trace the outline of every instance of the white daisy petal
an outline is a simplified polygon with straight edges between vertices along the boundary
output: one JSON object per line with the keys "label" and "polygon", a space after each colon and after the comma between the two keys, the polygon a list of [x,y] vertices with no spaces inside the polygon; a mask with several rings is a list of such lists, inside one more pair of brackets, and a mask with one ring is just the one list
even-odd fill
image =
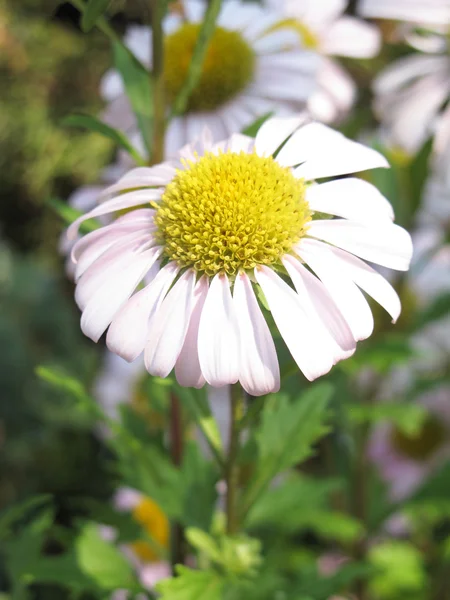
{"label": "white daisy petal", "polygon": [[375,222],[383,223],[393,221],[394,213],[391,205],[375,186],[361,179],[349,177],[311,186],[306,189],[306,198],[312,210],[349,219],[356,222],[371,224]]}
{"label": "white daisy petal", "polygon": [[381,41],[381,36],[377,27],[358,19],[348,16],[344,16],[333,23],[322,38],[321,49],[325,54],[343,56],[357,58],[371,58],[377,55],[380,49]]}
{"label": "white daisy petal", "polygon": [[255,144],[255,149],[258,155],[263,156],[269,156],[274,154],[284,141],[309,119],[305,113],[291,118],[272,118],[267,120],[261,127],[256,135]]}
{"label": "white daisy petal", "polygon": [[179,384],[185,387],[201,388],[206,383],[201,371],[198,353],[198,341],[199,325],[202,311],[208,292],[208,280],[204,275],[197,283],[194,292],[192,312],[185,338],[184,343],[175,365],[175,372],[176,378]]}
{"label": "white daisy petal", "polygon": [[236,278],[233,296],[239,328],[240,350],[240,371],[239,380],[245,390],[251,395],[258,396],[278,391],[280,386],[280,378],[278,361],[275,346],[270,331],[256,299],[250,280],[245,273],[240,273]]}
{"label": "white daisy petal", "polygon": [[293,256],[287,255],[283,258],[283,263],[289,274],[298,292],[300,288],[304,288],[310,297],[313,306],[329,333],[344,352],[354,352],[357,343],[347,322],[333,300],[324,284],[316,277],[312,274],[297,260]]}
{"label": "white daisy petal", "polygon": [[217,388],[230,383],[236,383],[239,376],[239,352],[238,333],[235,312],[231,294],[229,281],[227,275],[216,275],[212,280],[200,319],[198,341],[199,360],[202,373],[206,381]]}
{"label": "white daisy petal", "polygon": [[83,311],[81,319],[81,328],[84,334],[97,342],[121,307],[123,306],[154,262],[156,258],[155,250],[149,250],[140,254],[135,255],[132,261],[120,268],[116,268],[110,275],[109,279],[99,287],[87,303]]}
{"label": "white daisy petal", "polygon": [[330,220],[326,221],[318,220],[310,223],[308,230],[308,236],[326,241],[362,258],[389,268],[402,271],[408,270],[412,256],[413,251],[411,238],[408,232],[396,224],[379,224],[375,227],[369,227],[363,224],[342,220]]}
{"label": "white daisy petal", "polygon": [[129,362],[134,361],[144,350],[148,337],[148,326],[150,318],[158,309],[179,271],[179,267],[173,262],[163,267],[146,287],[134,294],[115,316],[108,330],[106,342],[109,349]]}
{"label": "white daisy petal", "polygon": [[351,279],[341,274],[330,250],[324,245],[318,248],[309,246],[306,240],[301,240],[295,249],[297,253],[316,274],[323,283],[350,327],[356,341],[368,338],[373,331],[374,321],[369,305],[363,295]]}
{"label": "white daisy petal", "polygon": [[146,368],[151,375],[165,377],[172,371],[183,345],[191,316],[193,305],[193,296],[196,276],[194,270],[187,270],[178,280],[166,296],[158,310],[150,319],[147,342],[144,355]]}
{"label": "white daisy petal", "polygon": [[331,339],[326,337],[316,323],[308,305],[274,272],[268,267],[262,266],[255,269],[255,276],[266,298],[276,324],[293,358],[307,379],[311,381],[329,372],[334,362],[334,347]]}

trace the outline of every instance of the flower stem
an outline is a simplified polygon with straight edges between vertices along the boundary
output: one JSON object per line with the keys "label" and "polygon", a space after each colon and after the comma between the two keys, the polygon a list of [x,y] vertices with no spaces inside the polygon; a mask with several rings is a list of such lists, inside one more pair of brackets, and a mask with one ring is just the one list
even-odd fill
{"label": "flower stem", "polygon": [[165,13],[166,3],[160,0],[151,0],[152,40],[152,60],[153,66],[151,75],[153,96],[153,119],[152,136],[151,159],[152,164],[158,164],[164,160],[164,155],[166,119],[166,114],[164,84],[164,35],[162,25],[163,18]]}
{"label": "flower stem", "polygon": [[172,116],[180,115],[184,113],[189,99],[200,78],[204,61],[210,40],[214,31],[217,18],[221,8],[222,0],[210,0],[206,9],[202,24],[199,32],[198,39],[189,66],[185,82],[182,87],[173,104],[171,112]]}
{"label": "flower stem", "polygon": [[243,416],[245,409],[245,393],[239,382],[231,386],[231,396],[230,400],[231,406],[231,417],[228,456],[226,471],[227,493],[226,500],[227,534],[233,534],[237,532],[239,528],[239,523],[237,503],[237,498],[239,482],[239,470],[237,462],[240,445],[240,422]]}
{"label": "flower stem", "polygon": [[[170,396],[170,436],[171,452],[173,463],[180,468],[183,458],[183,446],[184,438],[183,427],[180,403],[176,395],[172,393]],[[172,524],[171,539],[171,560],[172,570],[174,570],[175,565],[184,563],[184,532],[180,523],[176,522]]]}

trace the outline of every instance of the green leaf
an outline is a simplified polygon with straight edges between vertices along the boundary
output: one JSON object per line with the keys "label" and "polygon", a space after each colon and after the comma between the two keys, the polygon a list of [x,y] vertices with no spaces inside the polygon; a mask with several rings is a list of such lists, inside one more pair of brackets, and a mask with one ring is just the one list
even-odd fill
{"label": "green leaf", "polygon": [[[84,214],[84,212],[76,209],[60,199],[56,198],[52,198],[48,200],[48,204],[63,220],[68,225],[72,224],[76,219]],[[83,222],[80,227],[80,231],[83,233],[88,233],[97,229],[101,226],[96,219],[90,219]]]}
{"label": "green leaf", "polygon": [[427,308],[418,315],[415,325],[415,329],[419,329],[432,322],[448,316],[450,309],[450,291],[435,298]]}
{"label": "green leaf", "polygon": [[50,495],[42,495],[34,496],[22,502],[15,504],[7,509],[3,510],[0,514],[0,538],[3,538],[11,533],[11,529],[17,521],[21,520],[29,514],[29,513],[41,508],[50,502]]}
{"label": "green leaf", "polygon": [[369,550],[369,560],[371,565],[377,569],[370,581],[370,589],[375,596],[385,598],[397,598],[406,593],[417,592],[424,588],[426,581],[426,577],[422,555],[414,546],[407,542],[392,540],[377,544]]}
{"label": "green leaf", "polygon": [[261,127],[273,114],[273,112],[270,112],[258,118],[252,123],[244,129],[242,130],[242,134],[246,135],[250,137],[255,137]]}
{"label": "green leaf", "polygon": [[130,104],[136,117],[141,134],[147,149],[150,153],[151,147],[152,109],[152,98],[150,73],[134,55],[120,41],[115,41],[112,46],[113,50],[114,65],[121,75]]}
{"label": "green leaf", "polygon": [[429,413],[424,406],[410,402],[380,402],[376,404],[355,404],[348,407],[348,419],[356,424],[371,423],[377,423],[381,421],[388,421],[394,424],[403,433],[409,436],[417,435],[420,431]]}
{"label": "green leaf", "polygon": [[81,23],[81,27],[84,32],[88,32],[93,28],[97,21],[106,11],[108,7],[111,3],[111,0],[88,0],[84,11],[82,16]]}
{"label": "green leaf", "polygon": [[212,570],[205,570],[199,571],[190,569],[179,564],[176,568],[177,573],[177,577],[164,580],[157,584],[156,589],[160,595],[161,600],[222,600],[222,595],[226,581],[221,575]]}
{"label": "green leaf", "polygon": [[364,367],[370,367],[380,374],[385,374],[389,372],[393,366],[405,364],[415,356],[415,352],[411,347],[408,338],[396,333],[383,336],[380,340],[363,345],[355,355],[342,363],[341,368],[347,373],[352,375],[357,373]]}
{"label": "green leaf", "polygon": [[243,504],[244,515],[276,475],[304,461],[311,455],[313,444],[326,433],[325,421],[327,417],[327,408],[333,389],[329,384],[321,383],[313,386],[293,402],[283,395],[276,395],[268,398],[264,406],[261,422],[255,433],[256,442],[258,447],[258,458],[255,472],[244,495]]}
{"label": "green leaf", "polygon": [[128,589],[138,586],[131,566],[123,554],[115,547],[101,538],[98,525],[94,523],[87,523],[76,541],[75,548],[77,558],[81,571],[93,580],[100,588],[113,590],[118,589]]}
{"label": "green leaf", "polygon": [[40,365],[35,370],[37,376],[51,385],[65,392],[84,405],[93,403],[88,394],[82,382],[67,373],[63,370],[58,368]]}
{"label": "green leaf", "polygon": [[62,124],[66,126],[83,128],[99,133],[127,151],[131,156],[138,166],[145,166],[146,163],[144,159],[130,142],[124,133],[108,125],[92,115],[78,113],[67,116],[63,119]]}

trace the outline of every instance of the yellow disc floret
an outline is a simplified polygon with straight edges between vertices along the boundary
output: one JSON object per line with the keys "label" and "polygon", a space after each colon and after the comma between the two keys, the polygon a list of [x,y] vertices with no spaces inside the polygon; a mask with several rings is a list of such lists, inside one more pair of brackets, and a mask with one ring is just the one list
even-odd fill
{"label": "yellow disc floret", "polygon": [[[240,33],[217,27],[209,43],[198,84],[193,91],[188,102],[187,111],[191,112],[212,110],[220,106],[244,89],[251,80],[253,75],[255,64],[255,54]],[[169,102],[173,101],[184,84],[195,46],[197,42],[200,28],[198,24],[186,23],[174,33],[168,36],[165,41],[165,61],[164,74],[166,90]]]}
{"label": "yellow disc floret", "polygon": [[157,208],[155,219],[158,229],[156,236],[163,247],[166,258],[177,261],[181,266],[194,268],[198,273],[212,276],[220,272],[232,275],[241,270],[250,270],[259,265],[275,265],[305,233],[312,214],[305,199],[305,185],[303,181],[295,178],[290,169],[282,167],[271,157],[242,153],[205,154],[197,163],[186,163],[186,170],[180,171],[168,186]]}
{"label": "yellow disc floret", "polygon": [[142,526],[148,535],[155,543],[155,548],[148,542],[144,540],[137,540],[131,544],[132,549],[140,559],[146,562],[152,562],[156,561],[160,558],[156,549],[156,547],[167,548],[169,541],[169,523],[167,518],[158,505],[150,498],[144,497],[137,505],[134,509],[132,515],[134,520]]}

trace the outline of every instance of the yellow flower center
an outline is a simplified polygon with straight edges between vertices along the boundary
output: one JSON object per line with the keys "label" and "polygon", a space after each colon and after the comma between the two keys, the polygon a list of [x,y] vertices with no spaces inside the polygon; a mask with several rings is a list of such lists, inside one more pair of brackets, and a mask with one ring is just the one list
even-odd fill
{"label": "yellow flower center", "polygon": [[319,46],[319,39],[311,29],[303,23],[293,18],[287,18],[274,26],[271,30],[273,31],[285,28],[295,30],[300,37],[300,41],[303,47],[314,50],[317,50]]}
{"label": "yellow flower center", "polygon": [[396,429],[393,431],[392,440],[394,448],[404,456],[416,461],[426,461],[437,451],[444,441],[446,436],[446,432],[444,427],[440,421],[434,416],[430,415],[425,421],[421,429],[418,434],[414,436],[406,434]]}
{"label": "yellow flower center", "polygon": [[132,515],[134,520],[141,525],[149,536],[155,543],[155,547],[145,540],[138,540],[132,543],[131,547],[137,556],[142,560],[146,562],[153,562],[160,559],[156,547],[168,548],[169,539],[169,523],[167,518],[158,505],[151,498],[144,498],[134,509]]}
{"label": "yellow flower center", "polygon": [[[193,112],[213,110],[234,97],[252,80],[255,64],[255,54],[249,45],[238,32],[232,31],[217,27],[208,46],[199,81],[190,97],[187,108],[187,112]],[[172,103],[185,81],[201,25],[186,23],[174,33],[166,37],[165,44],[165,63],[164,74],[167,97]]]}
{"label": "yellow flower center", "polygon": [[241,270],[249,271],[258,265],[274,265],[285,254],[290,252],[294,244],[304,235],[312,215],[305,197],[305,183],[294,177],[290,169],[282,167],[271,157],[242,153],[205,154],[197,163],[188,163],[186,170],[180,171],[168,186],[157,208],[155,220],[158,227],[157,235],[167,258],[178,262],[181,266],[194,268],[198,273],[212,276],[221,271],[231,275]]}

